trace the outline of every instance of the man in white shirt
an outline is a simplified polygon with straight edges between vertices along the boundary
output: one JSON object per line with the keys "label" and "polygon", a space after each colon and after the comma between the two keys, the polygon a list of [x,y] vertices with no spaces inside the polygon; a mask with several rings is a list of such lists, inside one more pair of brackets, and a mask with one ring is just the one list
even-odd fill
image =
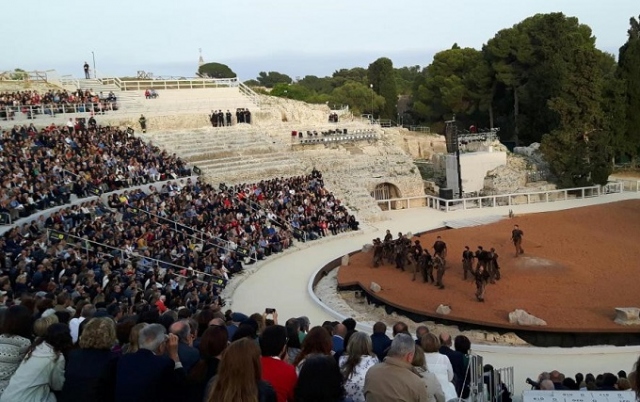
{"label": "man in white shirt", "polygon": [[95,306],[91,304],[87,304],[82,308],[80,317],[71,319],[69,323],[70,330],[72,338],[74,345],[78,341],[79,333],[79,329],[80,325],[85,319],[92,318],[96,311]]}

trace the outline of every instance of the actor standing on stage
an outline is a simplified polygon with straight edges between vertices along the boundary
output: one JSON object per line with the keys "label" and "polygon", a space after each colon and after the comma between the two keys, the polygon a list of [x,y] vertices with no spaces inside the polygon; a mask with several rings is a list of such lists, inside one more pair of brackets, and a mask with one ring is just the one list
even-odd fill
{"label": "actor standing on stage", "polygon": [[519,227],[518,225],[514,225],[514,229],[512,231],[512,235],[511,239],[515,247],[516,253],[516,257],[520,256],[519,255],[524,253],[524,250],[522,248],[521,243],[522,245],[523,232]]}

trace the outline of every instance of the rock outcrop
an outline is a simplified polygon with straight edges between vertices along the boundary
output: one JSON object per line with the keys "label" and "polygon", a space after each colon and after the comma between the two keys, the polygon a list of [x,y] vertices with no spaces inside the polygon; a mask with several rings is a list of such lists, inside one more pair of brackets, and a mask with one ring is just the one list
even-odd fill
{"label": "rock outcrop", "polygon": [[510,313],[509,314],[509,322],[512,324],[516,324],[522,326],[545,326],[548,324],[543,320],[530,314],[524,310],[517,309]]}

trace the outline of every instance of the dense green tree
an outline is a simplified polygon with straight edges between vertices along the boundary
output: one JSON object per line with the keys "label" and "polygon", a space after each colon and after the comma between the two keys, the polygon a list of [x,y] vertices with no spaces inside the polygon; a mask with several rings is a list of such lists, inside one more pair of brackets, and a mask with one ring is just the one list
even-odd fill
{"label": "dense green tree", "polygon": [[630,27],[628,31],[628,41],[620,48],[619,55],[619,64],[618,73],[620,78],[623,82],[625,95],[625,129],[624,142],[625,146],[623,152],[635,159],[640,155],[640,45],[640,18],[630,18]]}
{"label": "dense green tree", "polygon": [[355,115],[363,113],[378,114],[380,110],[384,107],[385,102],[385,98],[377,94],[369,87],[362,83],[354,81],[347,81],[345,84],[333,90],[331,97],[331,101],[336,104],[347,104]]}
{"label": "dense green tree", "polygon": [[212,62],[201,65],[198,70],[198,76],[211,78],[220,79],[236,78],[236,73],[231,70],[227,65],[219,63]]}
{"label": "dense green tree", "polygon": [[291,77],[285,74],[273,71],[267,72],[261,71],[258,76],[257,80],[261,85],[267,88],[273,88],[277,84],[283,83],[284,84],[291,84],[293,80]]}
{"label": "dense green tree", "polygon": [[312,75],[308,75],[303,78],[296,83],[318,93],[325,94],[330,94],[333,89],[334,89],[333,80],[331,77],[319,77]]}
{"label": "dense green tree", "polygon": [[338,87],[344,84],[348,81],[353,81],[368,85],[369,84],[368,80],[367,69],[359,67],[348,69],[341,69],[334,72],[332,76],[333,82],[334,87]]}
{"label": "dense green tree", "polygon": [[297,84],[279,83],[276,83],[270,92],[270,95],[275,96],[302,101],[306,101],[314,95],[313,91],[312,91],[305,87]]}
{"label": "dense green tree", "polygon": [[399,68],[395,68],[394,70],[397,90],[399,95],[411,95],[414,83],[420,74],[421,70],[419,64],[414,66],[405,67]]}
{"label": "dense green tree", "polygon": [[[558,184],[563,187],[582,186],[590,184],[596,180],[598,184],[605,184],[611,169],[611,133],[603,129],[606,125],[602,106],[604,81],[602,55],[595,47],[595,40],[589,28],[583,25],[578,25],[577,19],[564,17],[564,23],[555,13],[548,16],[551,21],[544,21],[542,29],[569,23],[575,27],[573,35],[556,37],[556,47],[538,49],[537,53],[545,63],[541,63],[549,72],[555,74],[552,80],[553,96],[547,100],[548,115],[555,114],[558,122],[542,139],[541,149],[552,171],[558,180]],[[571,53],[561,53],[567,49],[571,49]],[[546,46],[553,46],[550,42]]]}
{"label": "dense green tree", "polygon": [[370,64],[367,71],[367,75],[370,87],[372,85],[374,91],[385,99],[385,103],[380,112],[380,118],[393,119],[397,118],[397,106],[398,96],[394,74],[393,64],[390,58],[382,57]]}
{"label": "dense green tree", "polygon": [[466,124],[470,118],[480,110],[487,110],[491,101],[486,101],[492,84],[492,72],[481,51],[470,48],[461,49],[455,45],[453,48],[436,54],[433,61],[422,73],[417,80],[414,93],[414,112],[419,116],[431,122],[441,121],[450,118],[452,114],[456,114],[458,120],[462,120]]}
{"label": "dense green tree", "polygon": [[251,87],[258,87],[262,85],[255,79],[251,79],[246,81],[245,80],[244,84]]}

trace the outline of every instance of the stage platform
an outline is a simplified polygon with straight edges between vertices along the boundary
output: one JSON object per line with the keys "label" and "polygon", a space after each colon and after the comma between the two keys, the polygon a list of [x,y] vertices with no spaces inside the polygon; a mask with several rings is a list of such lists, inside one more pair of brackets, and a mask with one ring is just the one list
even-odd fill
{"label": "stage platform", "polygon": [[[615,307],[640,307],[640,283],[634,279],[638,268],[637,241],[640,236],[640,201],[632,200],[562,211],[523,215],[480,226],[441,230],[414,236],[425,247],[431,247],[439,233],[448,246],[448,267],[444,279],[445,289],[441,290],[430,284],[424,284],[418,274],[412,282],[412,265],[403,272],[388,263],[378,268],[372,268],[373,252],[352,254],[349,266],[340,268],[338,275],[339,289],[363,289],[371,302],[386,305],[389,312],[395,310],[417,321],[432,320],[466,329],[485,329],[502,333],[513,332],[531,344],[538,346],[636,345],[640,344],[640,326],[624,326],[614,323]],[[461,253],[467,244],[474,252],[479,244],[486,249],[494,247],[499,255],[502,279],[488,286],[484,304],[475,300],[475,284],[471,278],[463,280]],[[524,327],[508,323],[508,314],[515,309],[522,309],[546,321],[546,326]],[[517,223],[524,232],[524,254],[516,258],[510,239],[512,226]],[[451,306],[451,313],[445,316],[435,313],[440,304]],[[371,281],[379,284],[382,290],[376,294],[370,290]]]}

